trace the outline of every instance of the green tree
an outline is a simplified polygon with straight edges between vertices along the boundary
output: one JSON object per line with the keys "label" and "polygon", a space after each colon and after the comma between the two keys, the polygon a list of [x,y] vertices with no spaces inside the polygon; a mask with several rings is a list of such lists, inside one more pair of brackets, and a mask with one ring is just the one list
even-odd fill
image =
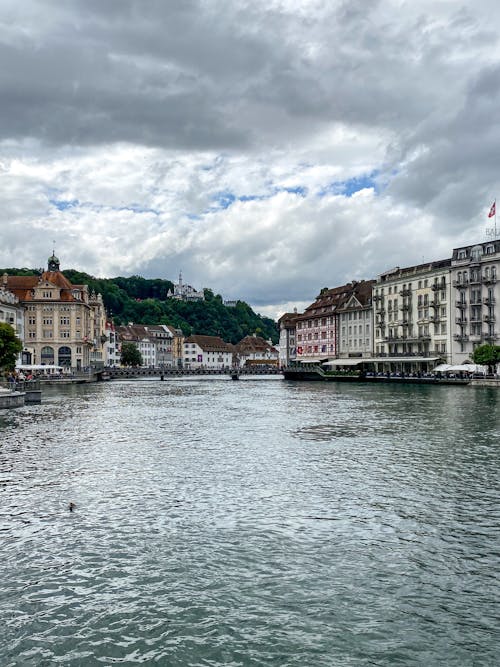
{"label": "green tree", "polygon": [[492,374],[494,370],[495,365],[500,362],[500,346],[498,346],[487,344],[478,346],[474,350],[472,356],[474,363],[488,366],[488,373]]}
{"label": "green tree", "polygon": [[142,356],[139,350],[135,344],[131,342],[122,342],[121,359],[121,364],[125,366],[142,366]]}
{"label": "green tree", "polygon": [[0,370],[13,370],[15,366],[16,358],[18,354],[22,349],[22,344],[20,340],[16,335],[14,329],[9,324],[0,322]]}

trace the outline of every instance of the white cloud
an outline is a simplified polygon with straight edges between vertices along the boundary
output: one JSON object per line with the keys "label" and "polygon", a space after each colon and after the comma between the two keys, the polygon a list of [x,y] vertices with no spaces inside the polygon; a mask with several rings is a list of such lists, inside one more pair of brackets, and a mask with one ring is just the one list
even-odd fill
{"label": "white cloud", "polygon": [[187,281],[198,287],[207,286],[229,298],[243,298],[263,313],[279,313],[312,300],[321,287],[374,276],[385,268],[449,256],[453,247],[483,238],[488,207],[496,196],[500,129],[497,111],[500,86],[499,41],[490,21],[496,6],[487,0],[478,0],[471,9],[451,1],[333,2],[282,0],[249,3],[242,0],[224,8],[217,2],[156,3],[77,1],[62,3],[6,0],[0,26],[0,96],[0,172],[2,199],[0,214],[0,266],[40,266],[51,251],[53,238],[63,265],[103,276],[136,273],[173,279],[181,268]]}

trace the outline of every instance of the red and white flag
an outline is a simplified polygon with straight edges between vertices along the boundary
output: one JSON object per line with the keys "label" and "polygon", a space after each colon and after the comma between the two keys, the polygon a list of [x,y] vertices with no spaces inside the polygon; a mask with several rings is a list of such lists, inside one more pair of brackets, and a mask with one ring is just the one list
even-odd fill
{"label": "red and white flag", "polygon": [[488,218],[495,216],[496,212],[496,200],[492,205],[488,214]]}

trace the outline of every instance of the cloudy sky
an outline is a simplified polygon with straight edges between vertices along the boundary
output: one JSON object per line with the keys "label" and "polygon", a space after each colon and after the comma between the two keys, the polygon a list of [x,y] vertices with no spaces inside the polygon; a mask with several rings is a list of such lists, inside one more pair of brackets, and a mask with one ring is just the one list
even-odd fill
{"label": "cloudy sky", "polygon": [[44,266],[54,244],[63,268],[75,268],[100,277],[137,274],[176,280],[180,269],[187,283],[249,302],[257,312],[273,316],[310,303],[323,286],[333,287],[353,279],[372,278],[385,269],[448,257],[453,247],[486,239],[489,207],[500,192],[500,53],[497,3],[492,0],[231,0],[0,0],[0,266]]}

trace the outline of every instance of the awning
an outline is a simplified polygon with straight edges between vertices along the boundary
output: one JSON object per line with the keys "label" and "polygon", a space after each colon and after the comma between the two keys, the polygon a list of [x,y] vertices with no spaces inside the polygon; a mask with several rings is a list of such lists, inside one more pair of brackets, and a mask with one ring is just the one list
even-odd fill
{"label": "awning", "polygon": [[440,357],[423,357],[413,356],[411,357],[381,357],[357,358],[335,359],[324,363],[323,365],[330,366],[352,366],[364,363],[393,363],[430,362],[434,362],[440,359]]}
{"label": "awning", "polygon": [[361,358],[338,358],[340,359],[335,359],[324,363],[323,365],[328,366],[354,366],[369,360]]}
{"label": "awning", "polygon": [[314,364],[318,364],[323,363],[325,362],[327,358],[325,357],[304,357],[306,358],[302,358],[298,359],[299,362],[303,364],[309,364],[307,363]]}

